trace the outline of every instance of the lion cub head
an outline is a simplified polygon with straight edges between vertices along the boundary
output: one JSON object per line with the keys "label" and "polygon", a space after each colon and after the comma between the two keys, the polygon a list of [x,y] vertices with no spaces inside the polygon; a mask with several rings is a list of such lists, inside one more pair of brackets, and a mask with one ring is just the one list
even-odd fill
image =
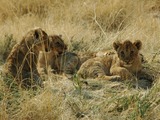
{"label": "lion cub head", "polygon": [[140,50],[142,46],[142,42],[140,40],[136,40],[136,41],[132,43],[131,41],[127,40],[122,43],[118,42],[114,42],[113,45],[114,48],[117,53],[119,59],[127,65],[131,65],[137,58],[139,55],[139,50]]}
{"label": "lion cub head", "polygon": [[32,51],[36,52],[37,51],[44,51],[44,50],[46,51],[50,51],[51,48],[50,47],[51,42],[48,38],[48,37],[47,33],[40,28],[36,28],[34,29],[29,31],[23,39],[20,44],[24,44],[31,48],[32,50]]}
{"label": "lion cub head", "polygon": [[54,54],[60,54],[67,50],[67,46],[62,39],[62,36],[60,35],[50,35],[49,38],[52,42],[51,46],[52,48],[52,52],[54,52]]}

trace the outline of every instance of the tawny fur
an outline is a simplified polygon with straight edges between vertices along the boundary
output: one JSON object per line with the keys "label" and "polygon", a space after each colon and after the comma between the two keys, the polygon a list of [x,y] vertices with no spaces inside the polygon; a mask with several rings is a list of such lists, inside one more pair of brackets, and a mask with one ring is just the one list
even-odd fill
{"label": "tawny fur", "polygon": [[[106,56],[115,55],[116,53],[116,51],[114,50],[108,49],[107,51],[106,49],[101,51],[100,51],[96,53],[95,52],[95,57],[101,57]],[[139,53],[140,57],[141,57],[141,61],[142,63],[146,63],[147,61],[144,56],[143,54]]]}
{"label": "tawny fur", "polygon": [[63,74],[63,73],[66,74],[72,74],[76,73],[80,66],[80,60],[77,54],[70,52],[65,52],[61,54],[54,59],[56,60],[52,62],[51,67],[52,68],[54,73]]}
{"label": "tawny fur", "polygon": [[47,52],[41,52],[39,56],[38,63],[38,69],[41,74],[47,73],[49,72],[49,68],[52,69],[53,69],[53,65],[51,64],[54,64],[60,54],[61,54],[67,50],[67,46],[64,42],[61,36],[57,35],[50,35],[49,38],[52,42],[53,49],[51,51]]}
{"label": "tawny fur", "polygon": [[13,47],[8,57],[4,66],[4,72],[7,76],[11,76],[20,86],[29,88],[38,85],[42,86],[42,81],[39,74],[37,69],[37,65],[38,59],[39,51],[44,50],[49,50],[50,48],[50,42],[48,38],[48,36],[45,31],[44,32],[41,28],[37,28],[37,29],[30,30],[23,38],[22,40]]}
{"label": "tawny fur", "polygon": [[97,57],[101,57],[111,55],[113,55],[117,53],[113,50],[103,50],[98,52],[94,55]]}
{"label": "tawny fur", "polygon": [[87,61],[82,64],[78,72],[78,75],[83,78],[93,78],[109,80],[119,80],[119,79],[123,80],[128,79],[132,79],[141,69],[142,68],[141,63],[141,57],[139,53],[139,49],[140,50],[142,45],[141,41],[138,40],[133,43],[131,41],[127,40],[122,43],[118,42],[114,42],[113,45],[114,49],[116,54],[106,55],[87,60]]}
{"label": "tawny fur", "polygon": [[[67,52],[66,49],[67,48],[66,45],[61,38],[62,37],[57,38],[59,37],[53,37],[49,36],[52,40],[54,44],[55,42],[53,41],[59,41],[60,39],[59,45],[62,47],[59,47],[59,50],[56,50],[57,51],[60,51],[57,53],[55,53],[55,49],[49,52],[41,52],[39,57],[38,68],[39,72],[43,74],[49,72],[50,70],[54,73],[61,74],[72,74],[76,73],[76,72],[79,68],[81,64],[81,61],[78,55],[74,53],[70,52]],[[82,57],[84,58],[84,56]],[[84,61],[84,59],[82,60]]]}
{"label": "tawny fur", "polygon": [[96,57],[96,52],[90,52],[86,51],[88,52],[78,52],[77,54],[80,59],[80,64],[82,64],[89,59]]}

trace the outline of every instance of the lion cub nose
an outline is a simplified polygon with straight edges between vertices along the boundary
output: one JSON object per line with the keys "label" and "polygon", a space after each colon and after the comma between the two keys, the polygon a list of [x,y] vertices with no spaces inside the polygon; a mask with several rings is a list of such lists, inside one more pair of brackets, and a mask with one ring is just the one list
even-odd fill
{"label": "lion cub nose", "polygon": [[129,60],[125,60],[126,65],[127,64],[130,64],[130,61]]}

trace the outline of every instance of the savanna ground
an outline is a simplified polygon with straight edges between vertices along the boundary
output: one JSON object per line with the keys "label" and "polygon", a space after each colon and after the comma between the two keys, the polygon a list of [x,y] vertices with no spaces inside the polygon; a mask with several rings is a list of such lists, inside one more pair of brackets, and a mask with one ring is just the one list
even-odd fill
{"label": "savanna ground", "polygon": [[4,64],[6,51],[9,51],[10,42],[11,40],[11,44],[15,41],[20,41],[26,32],[35,27],[40,27],[45,30],[48,34],[62,34],[65,42],[68,44],[68,50],[73,52],[86,51],[93,51],[95,52],[104,49],[111,49],[113,41],[118,40],[127,40],[125,39],[135,40],[140,39],[144,45],[141,51],[147,61],[144,65],[155,77],[152,86],[147,87],[143,84],[144,87],[138,87],[138,81],[133,84],[130,82],[115,82],[107,81],[85,80],[89,84],[81,83],[80,80],[76,76],[71,80],[69,80],[63,76],[61,76],[50,74],[45,79],[46,83],[44,89],[38,89],[37,91],[27,90],[12,90],[4,84],[2,75],[0,78],[0,120],[73,120],[77,119],[88,120],[160,120],[160,77],[159,73],[160,69],[160,0],[80,0],[33,0],[35,1],[27,0],[0,0],[0,62],[1,66]]}

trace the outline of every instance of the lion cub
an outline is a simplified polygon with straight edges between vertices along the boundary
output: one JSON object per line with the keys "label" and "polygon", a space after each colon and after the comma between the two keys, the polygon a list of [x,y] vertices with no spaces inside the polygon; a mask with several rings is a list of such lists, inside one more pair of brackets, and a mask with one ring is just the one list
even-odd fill
{"label": "lion cub", "polygon": [[77,74],[81,77],[84,78],[89,78],[87,77],[93,78],[109,80],[117,80],[122,79],[120,80],[130,79],[140,71],[142,67],[141,64],[141,57],[139,53],[139,49],[140,50],[142,46],[142,42],[140,40],[136,40],[136,41],[132,43],[131,41],[127,40],[122,43],[118,42],[114,42],[113,45],[114,51],[115,49],[116,54],[106,55],[100,57],[96,57],[88,60],[82,64]]}
{"label": "lion cub", "polygon": [[63,53],[63,52],[67,50],[67,46],[62,39],[62,36],[60,35],[50,35],[49,38],[51,40],[53,48],[52,50],[48,52],[44,52],[44,51],[40,53],[38,60],[38,69],[39,73],[43,74],[44,73],[48,73],[49,67],[53,67],[51,66],[54,60],[55,61],[57,59],[57,55],[58,56]]}
{"label": "lion cub", "polygon": [[52,61],[51,67],[54,73],[62,74],[63,73],[68,74],[72,74],[76,73],[79,68],[81,63],[80,64],[80,59],[76,53],[70,52],[65,52],[63,53],[58,56],[53,60]]}
{"label": "lion cub", "polygon": [[37,69],[38,56],[40,51],[44,50],[48,51],[53,48],[52,47],[50,40],[49,41],[47,33],[40,28],[36,28],[36,29],[31,30],[24,36],[22,40],[13,47],[8,57],[4,66],[4,74],[11,77],[14,80],[22,87],[27,88],[33,88],[37,86],[37,85],[42,86],[43,86],[43,84]]}

